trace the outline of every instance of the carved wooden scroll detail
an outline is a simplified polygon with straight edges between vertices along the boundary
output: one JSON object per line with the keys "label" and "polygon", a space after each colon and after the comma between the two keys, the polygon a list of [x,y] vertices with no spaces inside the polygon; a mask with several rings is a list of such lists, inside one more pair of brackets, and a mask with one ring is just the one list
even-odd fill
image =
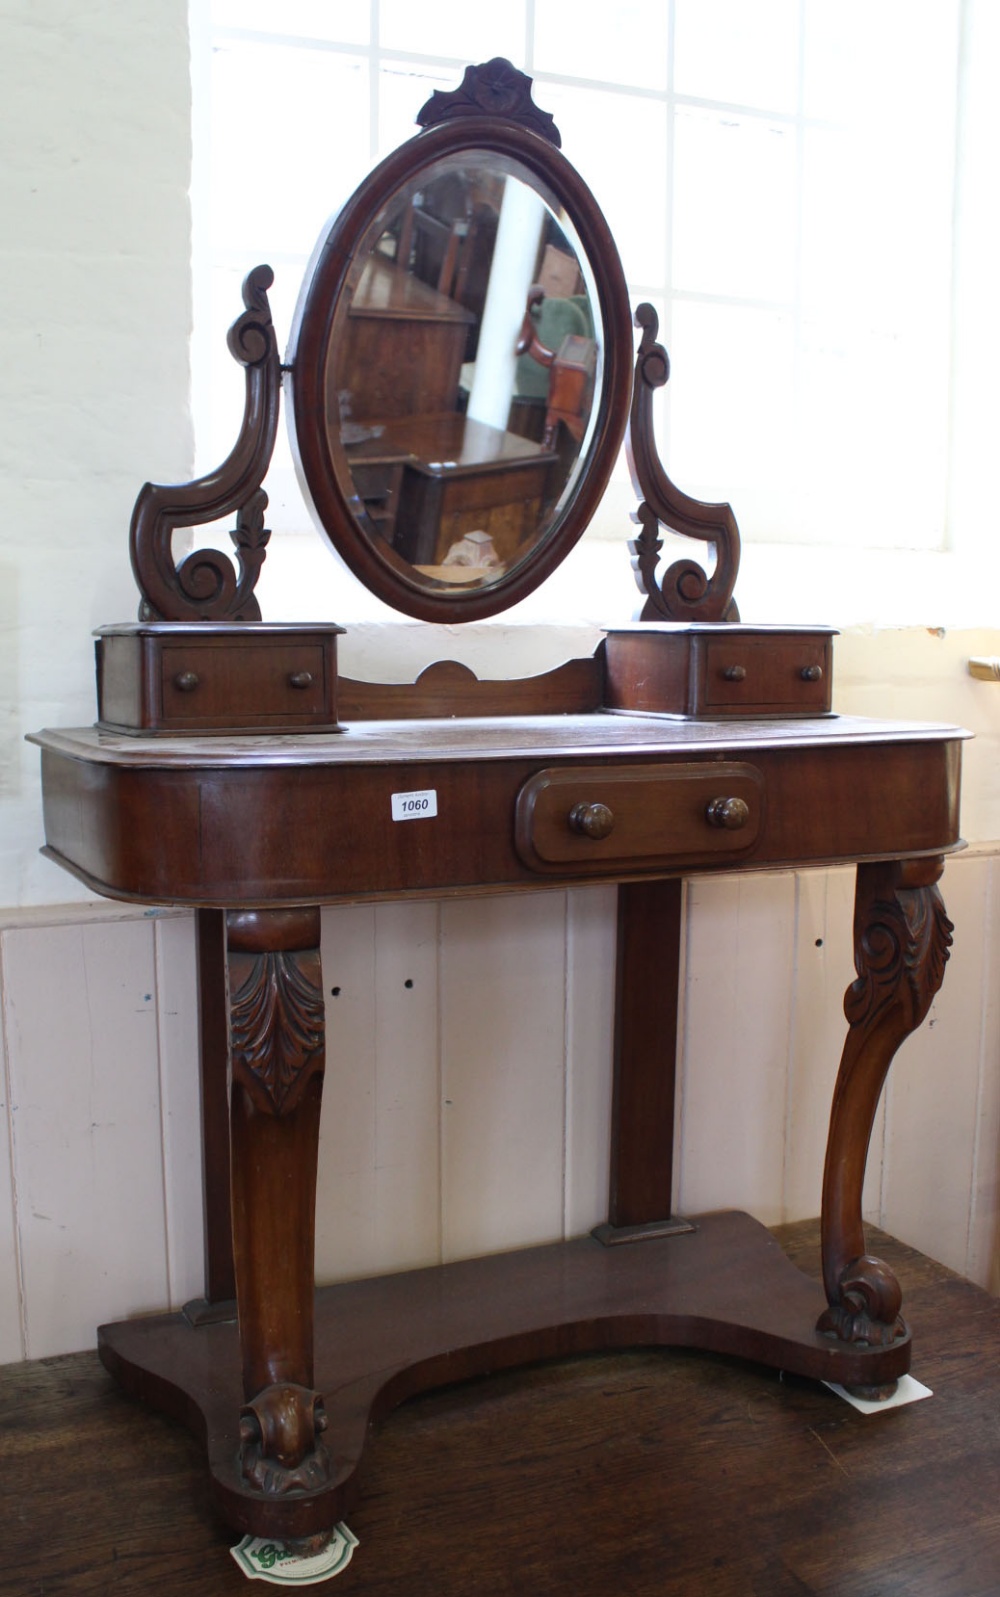
{"label": "carved wooden scroll detail", "polygon": [[460,86],[452,92],[435,91],[419,112],[416,121],[424,129],[449,120],[462,117],[486,117],[514,122],[541,136],[557,147],[561,147],[561,138],[552,115],[540,109],[532,99],[532,80],[504,58],[494,58],[484,64],[467,66]]}
{"label": "carved wooden scroll detail", "polygon": [[266,1388],[240,1411],[241,1469],[244,1477],[266,1495],[279,1495],[321,1487],[329,1477],[331,1461],[320,1435],[328,1426],[322,1397],[312,1389],[292,1383],[281,1383]]}
{"label": "carved wooden scroll detail", "polygon": [[844,1009],[850,1026],[834,1094],[824,1176],[822,1233],[824,1282],[829,1304],[817,1328],[848,1342],[885,1346],[907,1333],[900,1314],[901,1292],[890,1267],[866,1253],[861,1205],[866,1156],[877,1105],[890,1065],[902,1041],[922,1023],[942,983],[953,931],[936,884],[944,865],[941,857],[919,860],[865,864],[858,866],[855,914],[855,962],[858,975],[845,994]]}
{"label": "carved wooden scroll detail", "polygon": [[[642,531],[629,545],[637,584],[647,598],[640,617],[644,620],[719,622],[739,620],[733,593],[740,562],[740,536],[733,511],[728,504],[712,504],[693,499],[674,486],[659,458],[653,431],[653,393],[669,379],[670,365],[666,350],[657,340],[658,320],[654,307],[644,302],[635,311],[635,324],[643,330],[634,373],[632,404],[626,446],[634,488],[641,501],[634,516]],[[660,525],[715,546],[716,562],[711,578],[694,559],[674,561],[658,582],[656,574],[662,545]]]}
{"label": "carved wooden scroll detail", "polygon": [[[254,592],[270,533],[263,527],[267,498],[261,487],[273,453],[280,403],[281,367],[267,294],[274,278],[270,267],[262,264],[249,273],[243,284],[244,311],[227,334],[230,353],[246,369],[244,419],[236,444],[224,463],[209,475],[186,484],[144,484],[134,506],[130,534],[130,554],[134,574],[142,595],[139,619],[175,621],[259,621],[261,613]],[[171,549],[174,530],[217,520],[235,511],[238,519],[232,534],[239,574],[226,554],[209,548],[191,552],[177,566]]]}
{"label": "carved wooden scroll detail", "polygon": [[249,956],[230,955],[231,970],[239,971],[243,980],[231,996],[230,1019],[233,1081],[243,1086],[261,1112],[281,1116],[294,1108],[314,1071],[322,1067],[324,1039],[324,1011],[319,951],[265,951]]}

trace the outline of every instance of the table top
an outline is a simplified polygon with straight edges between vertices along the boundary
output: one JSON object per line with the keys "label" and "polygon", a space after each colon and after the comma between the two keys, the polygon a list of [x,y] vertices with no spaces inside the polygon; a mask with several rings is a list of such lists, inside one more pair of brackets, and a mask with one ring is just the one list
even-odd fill
{"label": "table top", "polygon": [[920,742],[948,742],[972,736],[954,725],[833,715],[813,718],[694,720],[679,716],[600,712],[583,714],[353,721],[339,733],[145,737],[103,732],[94,727],[44,730],[28,738],[43,748],[87,763],[172,769],[247,766],[327,766],[475,760],[684,756],[703,758],[773,749],[861,747]]}
{"label": "table top", "polygon": [[[959,848],[960,741],[968,734],[951,725],[832,716],[807,719],[700,721],[663,715],[575,714],[359,721],[337,734],[135,737],[84,728],[40,732],[47,853],[99,893],[143,902],[238,907],[538,888],[594,881],[937,855]],[[609,806],[616,820],[610,837],[565,848],[571,810],[579,804]],[[732,833],[706,815],[708,808],[735,795],[750,805],[750,822]]]}

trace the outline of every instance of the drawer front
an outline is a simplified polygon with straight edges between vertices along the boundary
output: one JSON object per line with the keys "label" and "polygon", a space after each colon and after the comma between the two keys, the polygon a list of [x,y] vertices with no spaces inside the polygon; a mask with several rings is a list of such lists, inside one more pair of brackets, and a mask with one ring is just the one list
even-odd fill
{"label": "drawer front", "polygon": [[324,649],[318,644],[284,644],[280,647],[244,646],[221,648],[189,642],[163,647],[160,657],[162,710],[164,719],[174,725],[220,719],[227,724],[265,720],[294,724],[300,717],[321,715],[326,702]]}
{"label": "drawer front", "polygon": [[804,636],[779,639],[731,636],[703,640],[704,670],[700,694],[705,711],[721,713],[750,713],[758,711],[811,714],[822,713],[830,708],[832,647],[829,638]]}
{"label": "drawer front", "polygon": [[521,789],[516,802],[515,837],[519,857],[533,870],[573,875],[595,875],[663,867],[683,868],[729,856],[738,857],[750,851],[759,839],[763,818],[765,791],[762,774],[752,764],[729,762],[701,762],[685,764],[543,770],[535,774]]}

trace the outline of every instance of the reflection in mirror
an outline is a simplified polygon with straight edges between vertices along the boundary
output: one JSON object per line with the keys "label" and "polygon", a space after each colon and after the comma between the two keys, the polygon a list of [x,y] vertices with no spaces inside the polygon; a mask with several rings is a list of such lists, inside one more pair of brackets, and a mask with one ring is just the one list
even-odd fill
{"label": "reflection in mirror", "polygon": [[602,372],[602,340],[596,288],[576,231],[557,198],[513,158],[472,148],[428,165],[395,193],[361,239],[331,325],[324,370],[325,423],[331,454],[356,521],[378,556],[403,567],[422,586],[454,590],[487,587],[506,577],[556,528],[573,493],[594,432]]}

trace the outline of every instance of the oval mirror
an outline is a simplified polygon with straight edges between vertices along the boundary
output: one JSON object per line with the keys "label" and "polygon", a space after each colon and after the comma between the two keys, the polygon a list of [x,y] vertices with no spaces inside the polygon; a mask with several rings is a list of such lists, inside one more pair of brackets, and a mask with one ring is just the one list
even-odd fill
{"label": "oval mirror", "polygon": [[558,565],[583,531],[607,482],[627,421],[633,344],[624,278],[614,243],[590,191],[547,137],[511,122],[465,111],[417,135],[375,170],[330,225],[303,288],[292,337],[290,426],[299,473],[318,521],[355,574],[387,604],[423,620],[467,621],[499,612],[532,590]]}

